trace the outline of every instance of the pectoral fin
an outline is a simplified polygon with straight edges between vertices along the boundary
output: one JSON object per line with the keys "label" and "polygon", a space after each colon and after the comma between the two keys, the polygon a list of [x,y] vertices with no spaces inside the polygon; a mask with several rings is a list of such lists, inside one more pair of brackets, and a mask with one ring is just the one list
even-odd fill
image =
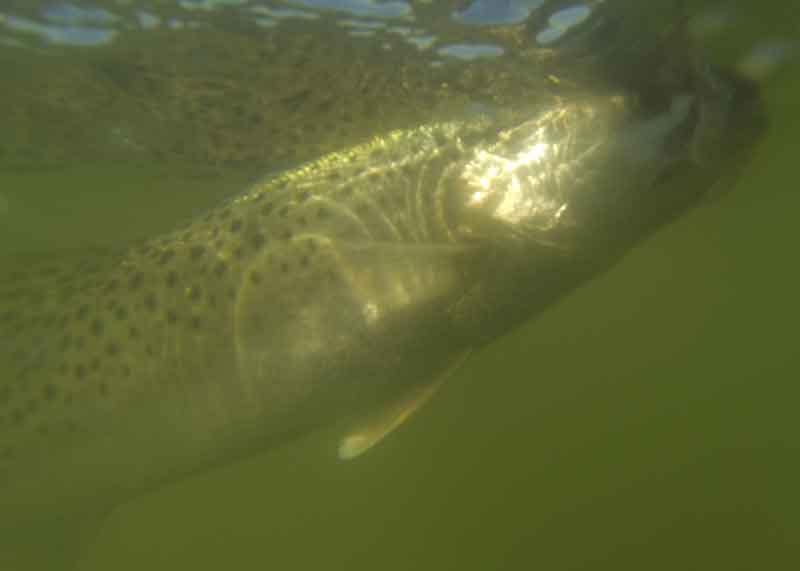
{"label": "pectoral fin", "polygon": [[417,410],[430,400],[442,385],[448,376],[466,360],[469,352],[464,352],[442,373],[435,378],[433,382],[414,389],[375,414],[369,416],[353,430],[341,439],[338,449],[338,455],[340,459],[347,460],[355,458],[363,454],[385,438],[389,434],[401,425]]}

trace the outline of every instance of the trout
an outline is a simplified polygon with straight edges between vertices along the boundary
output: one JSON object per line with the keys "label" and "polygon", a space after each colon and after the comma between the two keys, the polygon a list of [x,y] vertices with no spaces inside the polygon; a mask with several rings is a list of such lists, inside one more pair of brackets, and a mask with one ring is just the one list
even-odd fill
{"label": "trout", "polygon": [[5,537],[28,522],[59,522],[100,513],[141,492],[242,457],[321,426],[348,422],[337,452],[342,459],[358,456],[386,436],[432,395],[447,374],[470,353],[535,315],[564,293],[617,262],[641,238],[693,205],[746,155],[764,126],[756,87],[691,55],[681,58],[659,53],[635,70],[544,78],[525,106],[514,109],[475,108],[464,116],[382,134],[367,142],[271,176],[181,228],[117,254],[70,263],[36,265],[4,273],[0,286],[0,529]]}

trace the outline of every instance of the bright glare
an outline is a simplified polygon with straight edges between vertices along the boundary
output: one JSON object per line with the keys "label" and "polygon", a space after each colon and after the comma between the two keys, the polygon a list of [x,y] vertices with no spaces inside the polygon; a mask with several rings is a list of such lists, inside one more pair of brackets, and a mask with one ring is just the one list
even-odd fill
{"label": "bright glare", "polygon": [[466,165],[463,176],[470,184],[472,188],[467,201],[470,206],[479,207],[487,203],[490,196],[500,195],[494,204],[491,216],[513,223],[537,218],[537,224],[548,227],[557,222],[568,206],[552,194],[552,187],[547,182],[549,178],[547,173],[552,170],[552,165],[548,164],[558,160],[559,146],[555,144],[543,141],[545,134],[541,129],[532,134],[523,149],[510,157],[483,150],[478,151],[473,160]]}

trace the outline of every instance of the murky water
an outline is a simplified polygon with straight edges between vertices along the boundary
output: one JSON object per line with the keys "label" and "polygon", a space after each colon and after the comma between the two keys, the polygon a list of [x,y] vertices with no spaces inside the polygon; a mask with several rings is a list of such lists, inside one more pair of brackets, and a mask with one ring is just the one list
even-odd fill
{"label": "murky water", "polygon": [[[473,356],[418,415],[382,445],[352,463],[337,460],[334,436],[325,432],[147,495],[115,510],[83,556],[80,570],[266,568],[289,569],[794,569],[800,562],[800,506],[796,406],[800,396],[797,336],[796,214],[800,209],[795,170],[800,72],[791,58],[792,41],[800,40],[800,17],[791,3],[771,0],[743,7],[692,2],[699,32],[715,59],[759,73],[771,128],[737,181],[633,250],[620,265],[563,299],[537,319]],[[514,105],[524,100],[527,82],[515,53],[580,37],[598,2],[391,2],[315,0],[276,3],[190,1],[47,4],[4,2],[0,7],[2,132],[0,136],[0,251],[6,259],[121,246],[164,232],[236,192],[256,177],[352,144],[385,128],[404,127],[475,105]],[[620,2],[616,10],[630,15],[620,34],[641,26],[641,39],[672,11],[664,2]]]}

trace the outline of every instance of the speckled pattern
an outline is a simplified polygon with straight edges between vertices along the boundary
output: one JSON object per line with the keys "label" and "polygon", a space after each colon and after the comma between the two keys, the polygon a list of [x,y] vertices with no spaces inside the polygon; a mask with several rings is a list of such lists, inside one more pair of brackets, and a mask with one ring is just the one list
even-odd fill
{"label": "speckled pattern", "polygon": [[[242,385],[276,375],[283,360],[296,370],[294,350],[285,343],[308,343],[308,335],[325,335],[330,316],[303,316],[311,327],[292,333],[299,312],[308,312],[308,299],[295,300],[301,291],[313,296],[331,280],[337,283],[338,303],[360,322],[441,295],[452,283],[449,263],[439,267],[425,260],[425,254],[383,250],[384,264],[372,254],[346,251],[357,244],[405,245],[453,243],[434,190],[444,168],[464,155],[465,137],[483,132],[489,122],[479,117],[467,123],[445,123],[410,131],[398,131],[268,179],[174,232],[118,254],[99,254],[86,261],[61,260],[58,264],[23,264],[0,283],[0,361],[6,374],[0,387],[0,479],[19,461],[50,447],[67,446],[105,425],[97,422],[165,394],[203,394],[210,399],[215,391],[250,391]],[[289,373],[290,390],[277,386],[257,389],[283,398],[294,389],[308,390]],[[225,425],[242,410],[219,398],[219,423]],[[332,320],[345,337],[320,339],[323,346],[352,344],[346,325]],[[267,359],[264,348],[279,343]],[[302,359],[314,360],[307,351]]]}

